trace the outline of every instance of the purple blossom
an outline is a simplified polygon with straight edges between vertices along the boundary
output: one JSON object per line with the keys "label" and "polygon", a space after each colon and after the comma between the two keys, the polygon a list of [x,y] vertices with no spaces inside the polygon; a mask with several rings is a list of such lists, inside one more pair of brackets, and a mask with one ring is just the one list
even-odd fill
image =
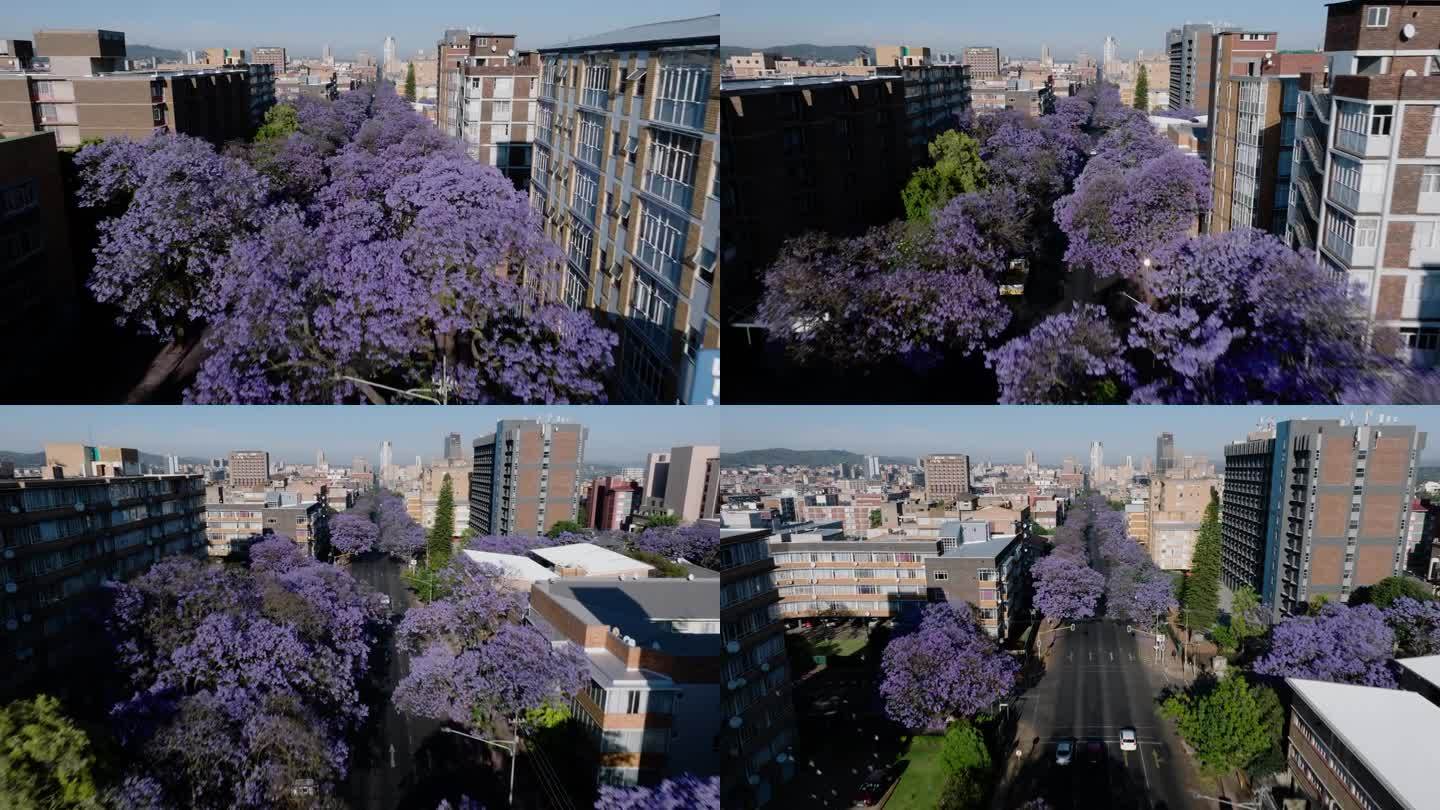
{"label": "purple blossom", "polygon": [[1031,573],[1033,580],[1035,606],[1046,616],[1062,621],[1070,621],[1093,617],[1105,584],[1103,575],[1091,568],[1085,561],[1083,553],[1069,546],[1061,546],[1032,566]]}
{"label": "purple blossom", "polygon": [[634,546],[642,551],[656,554],[671,560],[684,559],[692,563],[705,567],[714,563],[720,539],[720,530],[716,524],[695,523],[681,526],[648,528],[633,539]]}
{"label": "purple blossom", "polygon": [[1013,689],[1018,667],[1013,659],[1001,652],[975,621],[967,604],[955,605],[947,602],[928,606],[916,632],[891,638],[884,651],[882,669],[885,673],[880,689],[888,717],[909,728],[928,727],[951,715],[971,716],[987,709]]}
{"label": "purple blossom", "polygon": [[366,516],[352,511],[346,511],[336,515],[329,520],[330,543],[338,553],[352,555],[366,552],[374,549],[380,533],[379,527]]}
{"label": "purple blossom", "polygon": [[1326,604],[1318,616],[1295,616],[1282,621],[1272,629],[1269,650],[1253,667],[1258,674],[1392,688],[1397,682],[1389,662],[1394,651],[1394,632],[1386,625],[1384,614],[1372,605],[1349,606],[1332,602]]}
{"label": "purple blossom", "polygon": [[1124,344],[1116,335],[1103,307],[1079,303],[1073,310],[1046,318],[1023,335],[986,354],[986,365],[994,369],[1001,389],[1000,401],[1007,404],[1080,403],[1115,402],[1122,388],[1133,383],[1134,371],[1124,357]]}
{"label": "purple blossom", "polygon": [[472,537],[467,543],[466,547],[472,550],[511,555],[525,555],[531,550],[567,544],[574,541],[564,536],[553,538],[543,535],[485,535]]}
{"label": "purple blossom", "polygon": [[271,534],[252,544],[249,548],[248,554],[252,570],[272,574],[278,574],[309,563],[300,548],[293,539],[285,535]]}
{"label": "purple blossom", "polygon": [[655,787],[634,786],[630,787],[601,786],[594,810],[720,810],[720,777],[700,778],[690,774],[685,774],[676,778],[664,780]]}
{"label": "purple blossom", "polygon": [[1384,612],[1386,622],[1393,630],[1400,654],[1406,657],[1435,655],[1440,653],[1440,601],[1427,600],[1422,602],[1409,597],[1398,597]]}

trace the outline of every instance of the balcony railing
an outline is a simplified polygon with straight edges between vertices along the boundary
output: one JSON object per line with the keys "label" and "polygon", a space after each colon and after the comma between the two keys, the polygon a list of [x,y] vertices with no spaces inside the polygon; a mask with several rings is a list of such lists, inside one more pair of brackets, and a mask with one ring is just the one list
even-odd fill
{"label": "balcony railing", "polygon": [[1300,175],[1292,178],[1292,185],[1297,188],[1304,202],[1304,207],[1314,221],[1319,222],[1318,198],[1308,177]]}
{"label": "balcony railing", "polygon": [[1376,192],[1363,193],[1355,189],[1333,182],[1330,186],[1330,199],[1355,213],[1374,212],[1379,212],[1382,205],[1382,195]]}
{"label": "balcony railing", "polygon": [[1370,135],[1344,130],[1339,130],[1336,135],[1335,142],[1336,147],[1361,157],[1383,157],[1389,155],[1391,135]]}

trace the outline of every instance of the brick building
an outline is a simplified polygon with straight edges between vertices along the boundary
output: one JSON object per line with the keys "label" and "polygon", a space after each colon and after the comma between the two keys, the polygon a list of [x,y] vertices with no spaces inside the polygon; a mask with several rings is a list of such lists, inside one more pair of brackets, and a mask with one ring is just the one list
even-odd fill
{"label": "brick building", "polygon": [[546,232],[565,254],[558,288],[549,292],[572,309],[588,309],[620,332],[614,400],[625,402],[686,402],[714,364],[701,362],[702,354],[719,352],[719,336],[719,85],[721,72],[719,15],[644,25],[575,40],[541,50],[542,71],[531,194],[532,205],[544,218]]}
{"label": "brick building", "polygon": [[539,55],[533,51],[517,52],[515,34],[448,32],[437,47],[437,69],[440,75],[437,120],[442,131],[464,142],[471,156],[500,170],[520,189],[529,189],[540,71]]}
{"label": "brick building", "polygon": [[474,440],[469,492],[469,526],[476,535],[505,534],[541,534],[559,521],[579,519],[579,471],[584,462],[584,446],[588,431],[580,425],[524,420],[501,420],[493,433]]}
{"label": "brick building", "polygon": [[[44,131],[10,137],[0,136],[0,299],[6,303],[0,310],[0,329],[19,338],[44,343],[69,322],[78,287],[73,265],[64,190],[55,134]],[[0,368],[11,385],[27,385],[30,375],[39,371],[30,352],[15,352],[0,364]]]}
{"label": "brick building", "polygon": [[597,478],[592,482],[586,504],[586,526],[602,530],[623,530],[630,515],[635,510],[641,498],[642,487],[636,482],[619,476],[605,476]]}

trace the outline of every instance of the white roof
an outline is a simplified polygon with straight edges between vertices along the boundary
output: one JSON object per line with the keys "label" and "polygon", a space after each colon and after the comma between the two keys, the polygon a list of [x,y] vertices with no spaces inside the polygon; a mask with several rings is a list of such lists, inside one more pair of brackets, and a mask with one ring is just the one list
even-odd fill
{"label": "white roof", "polygon": [[[1440,750],[1420,742],[1430,738],[1440,726],[1440,707],[1411,691],[1287,678],[1287,682],[1315,711],[1375,778],[1406,808],[1417,810],[1434,807],[1434,775],[1440,771]],[[1371,797],[1382,802],[1383,797]]]}
{"label": "white roof", "polygon": [[1427,656],[1397,659],[1397,663],[1414,673],[1434,686],[1440,687],[1440,654]]}
{"label": "white roof", "polygon": [[502,569],[504,578],[523,580],[530,582],[550,580],[556,578],[556,574],[528,557],[472,550],[465,550],[464,553],[474,562],[496,566]]}
{"label": "white roof", "polygon": [[603,575],[639,569],[650,570],[652,566],[621,554],[591,543],[576,543],[545,548],[532,549],[531,553],[557,566],[582,568],[590,575]]}

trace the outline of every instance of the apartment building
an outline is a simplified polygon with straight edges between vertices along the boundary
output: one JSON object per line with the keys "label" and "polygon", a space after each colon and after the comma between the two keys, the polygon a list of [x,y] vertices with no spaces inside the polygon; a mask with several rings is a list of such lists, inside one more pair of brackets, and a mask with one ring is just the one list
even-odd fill
{"label": "apartment building", "polygon": [[[1253,228],[1283,234],[1288,197],[1288,179],[1283,195],[1276,189],[1278,171],[1282,166],[1288,177],[1291,161],[1289,145],[1293,143],[1293,122],[1287,138],[1280,124],[1286,95],[1277,78],[1261,76],[1278,47],[1278,35],[1273,32],[1223,31],[1212,36],[1211,84],[1212,92],[1209,105],[1212,206],[1208,218],[1208,231],[1218,233],[1243,228]],[[1298,87],[1292,87],[1289,104],[1292,117]]]}
{"label": "apartment building", "polygon": [[931,48],[922,46],[896,45],[876,45],[875,65],[881,67],[919,67],[931,64]]}
{"label": "apartment building", "polygon": [[[73,267],[65,197],[55,134],[39,132],[11,137],[0,136],[0,298],[6,302],[0,313],[0,328],[9,334],[44,342],[68,321],[76,296],[77,281]],[[26,384],[36,359],[27,353],[17,353],[0,365],[11,384]]]}
{"label": "apartment building", "polygon": [[685,522],[692,522],[703,519],[719,517],[719,446],[682,446],[671,449],[664,498],[664,507]]}
{"label": "apartment building", "polygon": [[204,535],[204,483],[199,475],[70,478],[58,479],[0,479],[0,641],[0,695],[14,694],[17,689],[38,677],[63,671],[72,661],[99,643],[92,599],[105,582],[133,579],[165,556],[203,554]]}
{"label": "apartment building", "polygon": [[529,188],[540,73],[540,56],[534,51],[516,51],[516,35],[485,32],[448,31],[438,45],[439,96],[437,119],[442,131],[462,141],[473,158],[497,168],[521,190]]}
{"label": "apartment building", "polygon": [[1128,535],[1142,548],[1151,553],[1151,533],[1150,512],[1148,502],[1132,502],[1125,505],[1126,530]]}
{"label": "apartment building", "polygon": [[969,76],[975,80],[994,79],[1000,76],[1000,69],[1003,64],[999,47],[966,47],[963,53],[963,64],[969,68]]}
{"label": "apartment building", "polygon": [[1204,112],[1210,108],[1213,74],[1213,41],[1216,30],[1211,24],[1187,24],[1167,32],[1166,44],[1169,55],[1169,108],[1175,110],[1186,108]]}
{"label": "apartment building", "polygon": [[790,679],[775,577],[775,564],[769,553],[769,529],[726,529],[721,529],[717,566],[720,576],[720,611],[723,646],[721,656],[722,680],[729,691],[723,699],[721,715],[723,719],[719,743],[722,754],[722,807],[766,807],[778,787],[793,779],[795,768],[792,749],[796,739],[794,706],[790,698]]}
{"label": "apartment building", "polygon": [[[1304,100],[1304,120],[1302,148],[1324,150],[1323,169],[1316,234],[1321,261],[1360,291],[1371,319],[1375,347],[1422,366],[1433,366],[1440,358],[1440,202],[1440,67],[1426,32],[1440,28],[1440,2],[1417,2],[1401,6],[1360,2],[1329,4],[1325,41],[1328,86],[1312,85]],[[1303,239],[1304,228],[1292,230]]]}
{"label": "apartment building", "polygon": [[719,15],[650,24],[579,39],[540,51],[543,68],[531,194],[532,206],[544,216],[546,232],[566,255],[555,296],[573,309],[588,309],[621,332],[614,400],[626,402],[689,402],[695,390],[712,390],[709,375],[719,350],[719,81]]}
{"label": "apartment building", "polygon": [[138,450],[131,448],[99,447],[73,443],[47,443],[44,448],[45,460],[40,475],[45,479],[84,478],[102,478],[114,476],[137,476],[141,474]]}
{"label": "apartment building", "polygon": [[[909,148],[911,168],[930,164],[928,146],[937,136],[958,126],[962,116],[971,109],[970,68],[966,66],[917,64],[904,66],[900,71],[905,101],[906,140]],[[1014,103],[1027,106],[1031,103],[1022,99],[1027,95],[1017,89],[1014,96]],[[1040,98],[1038,94],[1029,94],[1030,99]],[[1034,114],[1039,113],[1043,107],[1037,106]]]}
{"label": "apartment building", "polygon": [[591,735],[601,754],[597,782],[610,785],[653,785],[666,778],[689,773],[701,778],[718,775],[719,763],[714,750],[721,714],[719,580],[652,579],[621,581],[554,579],[533,584],[526,621],[556,643],[580,646],[589,662],[590,683],[572,701],[573,715]]}
{"label": "apartment building", "polygon": [[781,617],[811,617],[835,614],[881,618],[916,614],[928,601],[926,558],[939,556],[939,540],[778,540],[771,538],[769,549],[776,567],[774,578],[780,598],[778,609]]}
{"label": "apartment building", "polygon": [[970,493],[970,464],[968,455],[960,454],[934,454],[924,456],[919,460],[925,477],[924,498],[931,503],[951,501]]}
{"label": "apartment building", "polygon": [[252,543],[267,534],[282,535],[291,539],[311,557],[316,553],[315,542],[326,534],[329,513],[327,497],[302,502],[295,494],[272,491],[251,498],[235,492],[219,494],[217,500],[207,499],[205,506],[205,536],[208,556],[215,558],[243,557]]}
{"label": "apartment building", "polygon": [[529,420],[500,420],[495,432],[474,440],[469,492],[469,527],[477,535],[506,534],[541,534],[561,520],[576,520],[579,516],[579,471],[584,462],[584,446],[588,432],[581,425]]}
{"label": "apartment building", "polygon": [[750,321],[761,294],[760,277],[786,239],[814,229],[838,235],[851,235],[903,215],[901,192],[910,177],[905,88],[898,76],[835,77],[726,80],[722,86],[722,201],[727,235],[744,235],[723,240],[724,260],[736,268],[725,288],[726,322]]}
{"label": "apartment building", "polygon": [[427,529],[434,527],[436,507],[447,476],[450,480],[453,502],[453,534],[458,537],[469,525],[469,489],[472,471],[471,460],[463,459],[428,464],[422,468],[419,485],[414,494],[418,504],[417,522]]}
{"label": "apartment building", "polygon": [[1358,425],[1335,420],[1282,421],[1251,433],[1246,441],[1228,444],[1221,506],[1222,580],[1232,590],[1247,584],[1255,590],[1275,621],[1304,611],[1311,598],[1322,596],[1344,602],[1355,589],[1402,572],[1416,464],[1427,437],[1412,427],[1387,421]]}
{"label": "apartment building", "polygon": [[251,56],[248,63],[260,65],[270,65],[277,74],[285,71],[288,63],[286,48],[275,46],[265,46],[252,49]]}
{"label": "apartment building", "polygon": [[270,479],[270,459],[267,451],[257,450],[235,450],[230,452],[226,475],[229,486],[233,489],[247,489],[256,490],[268,488]]}
{"label": "apartment building", "polygon": [[21,71],[30,69],[35,54],[32,40],[6,39],[0,39],[0,71]]}
{"label": "apartment building", "polygon": [[1413,744],[1440,724],[1440,708],[1418,693],[1404,689],[1393,689],[1287,678],[1288,691],[1293,697],[1287,727],[1287,760],[1296,785],[1316,806],[1338,810],[1419,810],[1433,806],[1436,758],[1431,747]]}
{"label": "apartment building", "polygon": [[234,49],[222,47],[203,48],[203,64],[214,66],[233,66],[246,64],[249,60],[245,49]]}
{"label": "apartment building", "polygon": [[990,636],[1005,639],[1022,623],[1029,610],[1029,568],[1034,556],[1034,550],[1021,535],[1001,535],[979,542],[967,542],[945,546],[939,555],[924,558],[929,602],[949,601],[971,605],[976,619]]}
{"label": "apartment building", "polygon": [[626,527],[629,517],[639,506],[642,490],[638,482],[619,476],[604,476],[593,479],[586,502],[586,526],[601,530],[622,530]]}
{"label": "apartment building", "polygon": [[1146,546],[1154,563],[1163,570],[1190,570],[1197,533],[1213,491],[1219,488],[1220,480],[1207,478],[1163,479],[1151,479],[1146,517],[1148,540]]}

